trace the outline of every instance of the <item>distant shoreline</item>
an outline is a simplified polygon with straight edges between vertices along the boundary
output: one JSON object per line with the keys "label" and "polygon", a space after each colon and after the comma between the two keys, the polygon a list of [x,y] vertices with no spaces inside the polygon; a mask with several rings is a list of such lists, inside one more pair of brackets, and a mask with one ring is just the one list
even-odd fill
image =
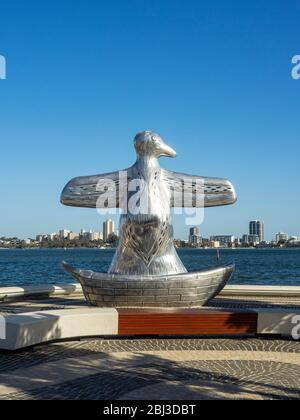
{"label": "distant shoreline", "polygon": [[[268,247],[261,247],[257,248],[253,247],[225,248],[205,248],[183,247],[178,247],[177,250],[181,250],[210,251],[236,251],[241,250],[245,251],[258,250],[258,251],[265,250],[278,250],[282,251],[293,250],[300,250],[300,247],[274,247],[276,248]],[[74,251],[79,250],[92,250],[107,251],[116,250],[116,247],[107,247],[103,248],[91,247],[68,247],[64,248],[60,247],[54,248],[40,247],[26,248],[22,248],[16,247],[14,248],[0,248],[0,251],[34,251],[39,250],[48,251],[55,250],[66,251],[70,250]]]}

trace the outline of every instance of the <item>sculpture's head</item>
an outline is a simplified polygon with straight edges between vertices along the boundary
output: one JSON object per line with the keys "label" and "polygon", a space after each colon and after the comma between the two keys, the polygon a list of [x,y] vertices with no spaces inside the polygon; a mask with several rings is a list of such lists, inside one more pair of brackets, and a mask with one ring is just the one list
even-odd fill
{"label": "sculpture's head", "polygon": [[161,137],[157,134],[149,131],[145,131],[138,134],[135,138],[134,143],[137,154],[141,156],[147,155],[157,157],[165,156],[168,157],[176,157],[176,151],[166,144]]}

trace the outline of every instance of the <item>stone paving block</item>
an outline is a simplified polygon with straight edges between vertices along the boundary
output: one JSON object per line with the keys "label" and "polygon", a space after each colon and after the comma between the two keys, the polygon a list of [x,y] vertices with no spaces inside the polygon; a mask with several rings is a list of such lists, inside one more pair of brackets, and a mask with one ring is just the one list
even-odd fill
{"label": "stone paving block", "polygon": [[[299,343],[285,340],[231,339],[157,339],[87,340],[65,343],[59,346],[52,344],[12,354],[2,353],[0,369],[2,375],[1,386],[9,385],[11,389],[0,395],[0,400],[57,399],[113,400],[176,399],[213,399],[226,397],[228,399],[292,399],[299,400],[300,378],[299,363],[295,364],[295,356],[300,353]],[[112,353],[121,353],[127,356],[128,364],[111,366]],[[148,352],[161,360],[155,366],[145,363]],[[73,368],[67,373],[69,363]],[[83,360],[85,365],[82,370],[81,364]],[[56,371],[61,373],[54,377]],[[37,369],[33,375],[33,367]]]}

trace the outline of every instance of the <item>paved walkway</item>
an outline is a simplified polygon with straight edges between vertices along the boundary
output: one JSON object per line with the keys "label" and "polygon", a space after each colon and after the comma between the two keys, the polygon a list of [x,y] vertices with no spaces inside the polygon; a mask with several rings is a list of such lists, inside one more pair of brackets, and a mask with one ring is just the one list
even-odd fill
{"label": "paved walkway", "polygon": [[[30,399],[109,400],[143,399],[154,400],[249,399],[300,399],[300,343],[291,341],[254,339],[174,339],[107,340],[102,339],[78,341],[45,345],[15,353],[0,352],[0,400]],[[0,303],[0,314],[17,313],[54,309],[77,308],[87,304],[82,296],[70,296],[27,300],[22,302]],[[300,309],[300,298],[247,298],[230,296],[216,299],[210,302],[209,307],[232,308],[282,307]]]}
{"label": "paved walkway", "polygon": [[[78,295],[74,296],[70,295],[61,297],[57,296],[42,299],[32,298],[34,299],[27,298],[26,300],[14,302],[0,302],[0,314],[16,313],[20,313],[45,310],[53,310],[72,309],[88,305],[83,295]],[[300,309],[300,297],[259,297],[255,296],[251,297],[245,297],[241,296],[237,297],[229,296],[224,297],[219,297],[210,301],[208,307],[230,309],[240,309],[269,308],[279,308]]]}
{"label": "paved walkway", "polygon": [[300,399],[300,343],[280,340],[246,339],[150,339],[148,340],[91,340],[47,345],[16,353],[0,353],[0,399],[68,399],[75,400],[82,399],[95,400],[102,399],[124,400],[128,399],[189,400],[214,399]]}

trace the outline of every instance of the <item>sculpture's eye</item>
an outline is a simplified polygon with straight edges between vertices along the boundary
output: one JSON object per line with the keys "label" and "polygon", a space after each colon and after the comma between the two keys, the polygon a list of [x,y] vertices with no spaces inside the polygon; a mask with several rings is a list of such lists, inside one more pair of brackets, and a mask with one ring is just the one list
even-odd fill
{"label": "sculpture's eye", "polygon": [[157,143],[158,142],[158,138],[154,136],[153,135],[152,140],[153,142]]}

